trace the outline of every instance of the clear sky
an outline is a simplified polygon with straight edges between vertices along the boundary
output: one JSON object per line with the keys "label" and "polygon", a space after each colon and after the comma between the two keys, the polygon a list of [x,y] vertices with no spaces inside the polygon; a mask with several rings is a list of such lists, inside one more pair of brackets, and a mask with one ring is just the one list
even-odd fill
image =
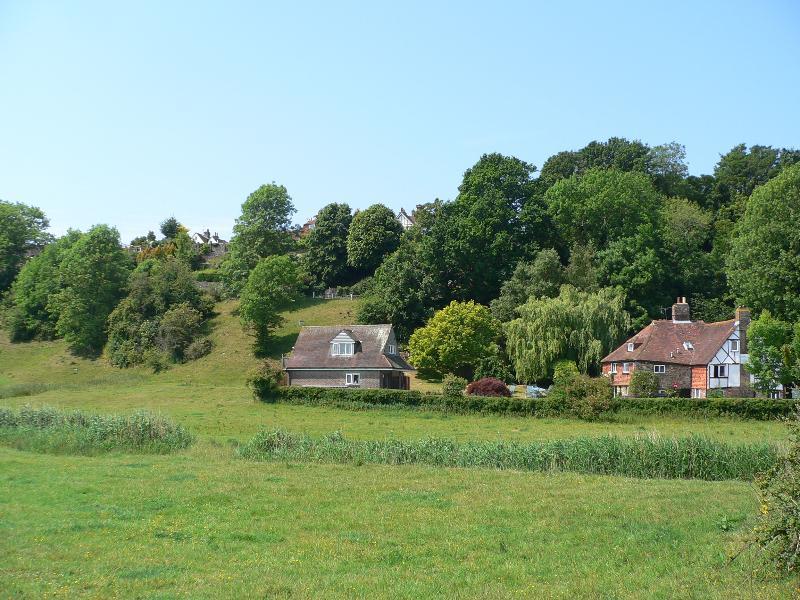
{"label": "clear sky", "polygon": [[262,183],[273,181],[286,185],[298,210],[295,220],[302,223],[327,202],[345,202],[358,209],[380,201],[396,210],[437,198],[453,199],[464,170],[489,151],[515,155],[540,167],[549,155],[617,135],[656,144],[675,140],[685,145],[691,173],[711,172],[720,154],[739,143],[800,147],[800,3],[794,0],[661,2],[316,2],[45,2],[0,0],[0,199],[38,205],[49,215],[54,233],[104,222],[117,226],[126,242],[172,214],[193,230],[208,227],[227,236],[245,197]]}

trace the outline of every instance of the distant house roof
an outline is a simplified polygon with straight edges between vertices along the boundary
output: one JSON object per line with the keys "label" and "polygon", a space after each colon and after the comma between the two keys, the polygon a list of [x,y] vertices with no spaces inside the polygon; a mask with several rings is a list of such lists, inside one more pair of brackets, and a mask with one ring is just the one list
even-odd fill
{"label": "distant house roof", "polygon": [[195,241],[199,241],[199,243],[206,243],[214,245],[221,244],[225,244],[228,242],[220,238],[216,232],[212,235],[207,228],[204,232],[195,232],[192,237]]}
{"label": "distant house roof", "polygon": [[[640,361],[690,365],[708,365],[719,349],[735,330],[736,320],[730,320],[713,323],[698,321],[676,322],[672,320],[655,320],[604,358],[601,362],[629,362]],[[633,351],[628,351],[628,343],[634,343]]]}
{"label": "distant house roof", "polygon": [[407,213],[404,208],[401,208],[397,216],[401,223],[405,220],[411,225],[415,225],[415,218]]}
{"label": "distant house roof", "polygon": [[[399,354],[386,355],[387,345],[392,336],[392,326],[388,324],[373,325],[311,326],[302,327],[292,352],[285,362],[285,369],[371,369],[414,370]],[[331,341],[341,333],[345,334],[357,342],[356,352],[349,356],[333,356],[331,349]]]}

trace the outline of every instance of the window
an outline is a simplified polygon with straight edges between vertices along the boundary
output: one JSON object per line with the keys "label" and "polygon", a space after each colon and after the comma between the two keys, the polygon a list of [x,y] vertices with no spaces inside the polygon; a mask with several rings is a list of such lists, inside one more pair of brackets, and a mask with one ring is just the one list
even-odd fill
{"label": "window", "polygon": [[610,369],[610,373],[615,374],[617,373],[617,363],[612,361]]}
{"label": "window", "polygon": [[630,369],[631,363],[627,362],[624,362],[623,365],[623,373],[630,373]]}
{"label": "window", "polygon": [[332,344],[332,354],[335,356],[340,356],[344,355],[346,356],[354,354],[354,350],[355,344],[352,342],[338,342]]}
{"label": "window", "polygon": [[739,340],[730,340],[730,350],[733,352],[738,352],[739,350]]}
{"label": "window", "polygon": [[392,344],[389,344],[388,346],[387,353],[391,355],[397,354],[396,353],[396,345]]}
{"label": "window", "polygon": [[684,350],[690,351],[694,350],[693,344],[691,342],[687,341],[683,342],[683,344]]}
{"label": "window", "polygon": [[700,388],[692,388],[691,393],[692,398],[703,398],[704,396],[704,390]]}
{"label": "window", "polygon": [[665,365],[661,364],[655,364],[653,368],[654,373],[660,374],[664,374],[666,372],[666,368]]}
{"label": "window", "polygon": [[346,373],[346,385],[356,386],[360,384],[360,373]]}
{"label": "window", "polygon": [[627,345],[627,350],[628,352],[632,352],[634,350],[635,346],[636,345],[632,342],[629,342]]}
{"label": "window", "polygon": [[720,365],[711,365],[711,378],[727,378],[727,365],[722,364]]}

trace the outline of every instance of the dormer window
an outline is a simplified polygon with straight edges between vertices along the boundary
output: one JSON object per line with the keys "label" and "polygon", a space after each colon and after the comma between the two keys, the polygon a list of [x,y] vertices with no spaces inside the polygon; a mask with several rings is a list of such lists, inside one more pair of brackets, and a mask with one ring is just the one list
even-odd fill
{"label": "dormer window", "polygon": [[354,342],[335,342],[331,344],[332,348],[332,356],[350,356],[354,354],[355,346]]}
{"label": "dormer window", "polygon": [[635,345],[633,342],[629,342],[627,345],[627,351],[630,352],[634,351]]}
{"label": "dormer window", "polygon": [[387,349],[387,354],[392,355],[396,354],[396,345],[392,344],[388,344]]}

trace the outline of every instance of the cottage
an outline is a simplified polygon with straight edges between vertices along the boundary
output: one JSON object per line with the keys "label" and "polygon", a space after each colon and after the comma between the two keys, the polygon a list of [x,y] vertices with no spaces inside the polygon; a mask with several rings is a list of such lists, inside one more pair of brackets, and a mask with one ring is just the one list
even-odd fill
{"label": "cottage", "polygon": [[374,325],[314,326],[302,327],[291,354],[284,358],[284,369],[287,373],[289,385],[304,386],[409,389],[409,379],[405,372],[414,370],[399,354],[395,335],[391,324]]}
{"label": "cottage", "polygon": [[632,374],[637,370],[646,369],[657,374],[661,391],[673,390],[683,395],[698,398],[705,398],[709,390],[720,389],[726,396],[749,397],[753,396],[750,378],[744,367],[747,360],[747,329],[750,323],[750,311],[745,308],[738,308],[734,319],[715,323],[690,320],[690,308],[685,298],[679,298],[672,308],[672,320],[655,320],[601,360],[603,375],[611,378],[615,395],[627,397]]}

